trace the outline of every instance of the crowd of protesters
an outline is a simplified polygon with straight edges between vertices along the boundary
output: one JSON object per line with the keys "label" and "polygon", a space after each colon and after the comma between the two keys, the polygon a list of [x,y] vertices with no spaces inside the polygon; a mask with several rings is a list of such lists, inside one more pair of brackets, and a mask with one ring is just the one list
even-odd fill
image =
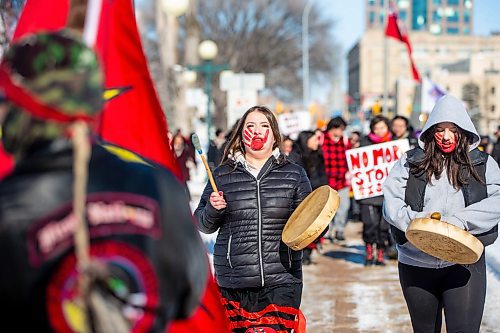
{"label": "crowd of protesters", "polygon": [[[362,239],[365,244],[365,265],[385,265],[385,258],[397,259],[396,243],[393,238],[388,224],[382,216],[382,208],[383,196],[374,197],[366,199],[355,200],[351,189],[350,178],[346,157],[346,150],[394,140],[407,139],[411,149],[418,146],[418,135],[406,117],[397,115],[390,119],[381,115],[376,115],[370,120],[367,134],[359,127],[350,126],[341,116],[334,117],[322,128],[300,132],[294,140],[289,136],[283,136],[280,149],[288,160],[303,167],[309,178],[313,190],[326,183],[338,192],[341,203],[330,225],[327,233],[322,241],[326,241],[342,243],[345,239],[344,230],[348,220],[363,223]],[[185,184],[189,179],[190,170],[196,166],[196,160],[189,136],[183,136],[179,130],[172,137],[172,147],[178,157]],[[221,162],[226,142],[231,134],[231,129],[227,133],[220,129],[216,129],[215,136],[210,142],[207,154],[207,159],[211,169],[215,169]],[[495,133],[495,143],[487,136],[483,135],[477,149],[487,152],[500,164],[500,126]],[[303,264],[311,264],[311,252],[318,247],[318,241],[305,248],[303,255]]]}
{"label": "crowd of protesters", "polygon": [[[379,115],[372,118],[370,122],[369,132],[365,134],[356,128],[349,129],[349,125],[342,117],[338,116],[331,119],[324,128],[319,128],[314,131],[306,131],[299,133],[295,142],[288,137],[284,138],[281,148],[283,152],[291,161],[304,167],[314,189],[322,185],[327,184],[337,191],[340,197],[340,205],[325,237],[328,241],[342,243],[345,239],[344,230],[348,220],[363,222],[363,240],[365,244],[365,265],[385,265],[385,257],[395,259],[397,255],[395,248],[395,243],[391,237],[389,225],[382,217],[382,196],[359,200],[355,200],[352,194],[349,171],[345,152],[350,149],[386,142],[391,140],[408,139],[410,147],[415,147],[417,140],[407,118],[399,115],[390,120],[384,116]],[[318,246],[313,244],[304,250],[303,264],[311,264],[311,251]]]}
{"label": "crowd of protesters", "polygon": [[[324,127],[300,132],[293,137],[282,136],[280,143],[277,134],[273,134],[275,144],[279,142],[279,150],[269,148],[269,153],[262,161],[267,160],[268,155],[275,156],[278,164],[285,160],[301,167],[307,175],[312,191],[323,185],[328,185],[337,191],[340,197],[340,205],[325,234],[302,250],[302,265],[312,264],[312,252],[320,247],[321,243],[327,241],[344,246],[345,236],[344,231],[348,221],[362,222],[362,239],[364,243],[364,266],[384,266],[386,259],[398,259],[397,236],[392,234],[393,229],[384,217],[383,205],[384,195],[355,200],[351,186],[351,177],[346,156],[347,150],[398,140],[407,139],[410,149],[419,147],[418,136],[405,116],[398,115],[390,119],[382,115],[376,115],[371,118],[366,131],[348,124],[341,116],[333,117]],[[244,304],[240,294],[229,293],[237,286],[241,292],[247,293],[252,284],[244,285],[238,280],[246,281],[246,275],[225,280],[227,266],[225,262],[228,259],[230,268],[233,260],[238,260],[238,245],[242,241],[235,241],[239,234],[232,226],[228,238],[218,238],[219,254],[216,250],[214,256],[216,269],[219,273],[218,283],[224,283],[221,287],[226,301],[239,304],[245,313],[253,307],[250,303]],[[214,139],[210,141],[208,149],[208,161],[211,169],[218,175],[229,159],[236,159],[230,152],[241,145],[236,140],[245,140],[244,134],[233,136],[234,128],[226,132],[217,128]],[[235,201],[231,198],[229,186],[224,192],[210,194],[211,188],[208,184],[197,210],[202,232],[212,232],[226,225],[228,221],[242,213],[239,209],[232,208],[232,217],[224,216],[207,224],[205,208],[213,206],[225,210],[227,199],[231,200],[233,206]],[[194,151],[188,137],[184,137],[179,131],[172,137],[172,147],[180,162],[185,184],[189,179],[189,169],[195,165]],[[293,289],[291,297],[296,303],[282,303],[281,292],[269,294],[269,299],[260,301],[256,309],[260,309],[270,304],[292,306],[295,310],[300,303],[301,285],[297,280],[297,290]],[[491,142],[487,136],[481,136],[478,145],[478,149],[491,155],[498,164],[500,157],[500,126],[495,133],[497,143]],[[258,178],[261,169],[254,169],[253,164],[246,160],[252,156],[245,155],[245,164],[248,171]],[[257,297],[263,293],[270,293],[268,289],[256,288]],[[242,224],[241,237],[246,240],[246,224]],[[219,183],[226,174],[222,173],[217,178]],[[244,133],[240,125],[235,133]],[[233,142],[232,149],[227,147],[229,141]],[[232,280],[233,285],[225,283]],[[215,200],[220,197],[220,202]],[[242,175],[246,174],[243,169]]]}

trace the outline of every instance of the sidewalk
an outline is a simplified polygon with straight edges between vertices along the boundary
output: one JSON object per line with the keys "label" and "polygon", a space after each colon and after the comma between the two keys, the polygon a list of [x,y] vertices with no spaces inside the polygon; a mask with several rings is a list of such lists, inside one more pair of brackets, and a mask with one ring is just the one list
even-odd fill
{"label": "sidewalk", "polygon": [[[307,333],[345,333],[358,332],[381,333],[397,333],[412,332],[411,322],[399,283],[397,261],[393,260],[386,260],[387,266],[364,266],[364,247],[361,238],[362,223],[353,223],[349,222],[345,229],[346,241],[344,245],[325,243],[321,251],[322,255],[315,252],[312,257],[314,264],[303,267],[304,281],[304,288],[301,308],[307,320]],[[498,323],[498,301],[497,297],[499,284],[497,280],[489,274],[487,298],[481,333],[487,333],[500,332],[498,326],[492,325],[492,320]]]}
{"label": "sidewalk", "polygon": [[[313,252],[313,264],[303,267],[304,286],[301,310],[307,318],[307,333],[349,333],[353,332],[374,333],[399,333],[412,332],[408,311],[400,288],[396,261],[388,259],[386,267],[374,266],[364,268],[364,248],[361,236],[362,223],[348,223],[345,232],[346,240],[343,245],[326,243],[321,251],[323,255]],[[481,333],[500,333],[500,317],[497,310],[500,305],[500,256],[497,252],[500,247],[500,242],[497,247],[491,246],[486,260],[497,264],[488,268],[488,284],[486,301]],[[192,180],[189,184],[192,196],[191,207],[194,212],[206,182],[206,175],[202,166],[198,164],[198,171],[192,173]],[[208,249],[213,251],[216,233],[209,235],[201,234]]]}
{"label": "sidewalk", "polygon": [[325,243],[320,256],[316,251],[313,255],[314,264],[304,267],[304,288],[302,304],[301,308],[307,320],[307,333],[329,333],[370,332],[399,333],[412,331],[410,320],[402,294],[400,290],[396,261],[387,261],[387,266],[364,266],[364,247],[361,237],[362,223],[348,223],[345,232],[346,240],[344,245]]}

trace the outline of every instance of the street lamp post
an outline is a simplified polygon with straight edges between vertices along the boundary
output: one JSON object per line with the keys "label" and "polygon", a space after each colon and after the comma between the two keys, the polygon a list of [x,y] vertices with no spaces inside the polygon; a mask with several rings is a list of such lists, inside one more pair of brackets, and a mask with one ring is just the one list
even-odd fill
{"label": "street lamp post", "polygon": [[176,17],[183,15],[186,11],[189,5],[189,0],[162,0],[161,5],[165,12]]}
{"label": "street lamp post", "polygon": [[218,50],[217,45],[212,40],[206,40],[201,42],[198,48],[198,52],[200,56],[203,60],[203,63],[199,65],[188,65],[187,68],[196,72],[200,73],[204,76],[205,82],[204,87],[204,91],[207,97],[207,113],[206,117],[207,131],[207,141],[210,142],[211,124],[211,115],[210,108],[212,100],[212,79],[213,75],[229,68],[227,64],[218,65],[213,63],[213,59],[216,57]]}
{"label": "street lamp post", "polygon": [[306,109],[309,101],[309,90],[310,92],[309,83],[309,35],[308,31],[309,19],[309,14],[314,0],[308,0],[303,10],[302,19],[302,61],[303,83],[303,105]]}
{"label": "street lamp post", "polygon": [[187,129],[186,123],[184,102],[182,98],[183,84],[180,80],[176,67],[178,63],[177,49],[176,48],[179,36],[178,32],[179,26],[178,18],[186,13],[189,7],[189,0],[156,0],[157,8],[157,24],[161,61],[165,69],[164,81],[166,89],[163,101],[170,128],[177,128],[185,130]]}

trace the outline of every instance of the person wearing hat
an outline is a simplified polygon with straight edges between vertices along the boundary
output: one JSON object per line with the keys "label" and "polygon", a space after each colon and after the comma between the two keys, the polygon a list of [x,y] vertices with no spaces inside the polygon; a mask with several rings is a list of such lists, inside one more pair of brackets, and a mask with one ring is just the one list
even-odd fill
{"label": "person wearing hat", "polygon": [[109,332],[164,332],[168,321],[188,317],[197,306],[206,285],[208,266],[204,248],[193,222],[185,192],[172,173],[148,161],[128,162],[111,153],[84,132],[92,126],[102,107],[103,79],[95,54],[72,31],[62,30],[55,33],[41,33],[18,40],[7,50],[0,65],[0,90],[6,97],[0,108],[4,147],[16,160],[15,170],[0,183],[0,279],[0,312],[2,316],[2,332],[51,332],[76,331]]}
{"label": "person wearing hat", "polygon": [[397,242],[400,282],[410,315],[414,332],[441,332],[442,316],[444,311],[447,332],[479,332],[483,313],[486,293],[486,269],[484,252],[477,262],[469,265],[462,265],[442,260],[421,251],[406,239],[405,233],[411,221],[417,218],[429,218],[435,211],[443,215],[441,220],[466,231],[475,236],[486,246],[492,244],[498,236],[498,223],[500,219],[500,170],[496,162],[487,154],[477,149],[480,138],[464,106],[463,102],[450,95],[445,95],[438,100],[431,113],[418,140],[419,146],[407,152],[399,159],[391,170],[383,186],[384,200],[383,211],[384,217],[392,226],[393,234]]}

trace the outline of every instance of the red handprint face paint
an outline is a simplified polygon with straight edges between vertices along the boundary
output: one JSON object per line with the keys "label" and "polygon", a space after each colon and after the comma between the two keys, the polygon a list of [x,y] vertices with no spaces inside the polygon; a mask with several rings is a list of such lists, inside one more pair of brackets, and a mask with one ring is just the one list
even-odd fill
{"label": "red handprint face paint", "polygon": [[438,125],[434,134],[434,138],[436,143],[442,152],[447,153],[451,153],[456,149],[458,138],[457,130],[456,126],[452,123],[442,123]]}
{"label": "red handprint face paint", "polygon": [[245,146],[249,147],[253,150],[262,150],[269,137],[269,129],[270,128],[266,129],[264,136],[262,136],[256,135],[252,127],[248,127],[244,129],[243,135],[243,139]]}
{"label": "red handprint face paint", "polygon": [[271,131],[271,125],[268,119],[263,113],[259,112],[250,112],[245,120],[245,125],[243,128],[242,138],[246,148],[249,152],[264,151],[268,150],[272,151],[274,141],[274,137]]}

